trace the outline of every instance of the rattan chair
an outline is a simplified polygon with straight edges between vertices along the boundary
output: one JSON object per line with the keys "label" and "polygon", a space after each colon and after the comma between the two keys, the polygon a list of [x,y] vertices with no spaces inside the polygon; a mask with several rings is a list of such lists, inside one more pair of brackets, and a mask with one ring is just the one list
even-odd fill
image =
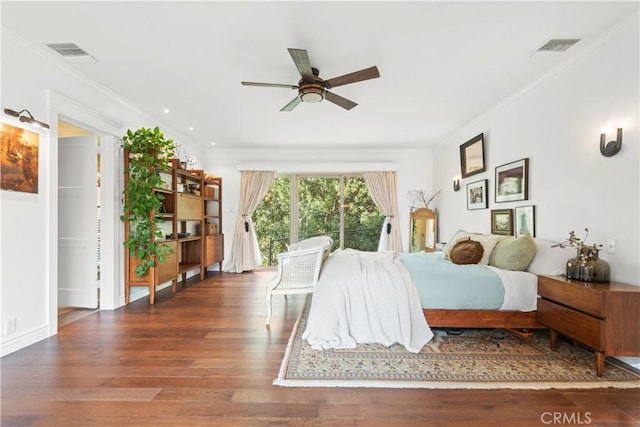
{"label": "rattan chair", "polygon": [[[267,298],[268,313],[266,325],[269,325],[272,314],[272,307],[271,302],[273,294],[296,294],[312,293],[318,280],[323,261],[329,253],[333,241],[328,237],[322,236],[324,238],[304,243],[304,241],[290,246],[291,251],[278,254],[278,271],[276,275],[267,285]],[[302,248],[298,246],[303,243],[310,247]]]}
{"label": "rattan chair", "polygon": [[333,239],[328,236],[318,236],[303,240],[299,242],[287,245],[289,251],[304,249],[320,246],[324,248],[327,253],[330,251],[333,244]]}

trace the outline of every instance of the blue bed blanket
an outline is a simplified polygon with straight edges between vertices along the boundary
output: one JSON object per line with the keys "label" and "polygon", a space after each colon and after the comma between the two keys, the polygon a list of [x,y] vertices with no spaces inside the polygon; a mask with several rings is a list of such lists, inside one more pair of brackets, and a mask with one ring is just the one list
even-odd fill
{"label": "blue bed blanket", "polygon": [[440,252],[422,253],[407,253],[401,254],[401,262],[409,273],[418,291],[423,309],[475,309],[496,310],[501,308],[505,295],[505,290],[501,278],[488,267],[481,265],[458,265],[444,259],[444,253]]}

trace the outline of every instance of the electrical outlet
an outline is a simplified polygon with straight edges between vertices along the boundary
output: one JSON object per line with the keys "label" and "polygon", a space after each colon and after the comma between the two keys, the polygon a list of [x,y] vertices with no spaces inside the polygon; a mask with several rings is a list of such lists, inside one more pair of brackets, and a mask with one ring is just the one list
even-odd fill
{"label": "electrical outlet", "polygon": [[7,335],[12,334],[16,332],[16,318],[11,318],[6,321],[5,330],[5,335]]}
{"label": "electrical outlet", "polygon": [[613,239],[608,239],[607,242],[606,249],[606,253],[613,254],[615,254],[616,246],[616,241]]}

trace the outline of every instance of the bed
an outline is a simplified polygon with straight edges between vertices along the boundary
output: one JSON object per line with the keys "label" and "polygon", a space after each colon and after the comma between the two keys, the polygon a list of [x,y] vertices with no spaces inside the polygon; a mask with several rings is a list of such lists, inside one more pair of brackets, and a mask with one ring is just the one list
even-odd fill
{"label": "bed", "polygon": [[[574,253],[551,248],[553,242],[529,237],[528,250],[533,246],[533,255],[526,262],[526,268],[504,269],[511,262],[522,263],[521,240],[512,238],[502,241],[505,237],[461,232],[455,234],[451,244],[441,252],[403,254],[392,252],[365,252],[350,250],[335,251],[325,262],[313,295],[306,329],[302,336],[315,348],[353,348],[357,342],[377,342],[387,346],[398,341],[410,351],[417,351],[433,337],[430,328],[543,328],[536,320],[537,292],[537,274],[562,274],[566,260]],[[478,264],[458,265],[451,260],[451,247],[461,240],[470,237],[483,244],[484,258]]]}
{"label": "bed", "polygon": [[537,291],[537,275],[526,271],[510,271],[487,265],[458,265],[445,258],[444,251],[430,253],[412,253],[399,255],[403,265],[408,271],[419,293],[422,310],[430,328],[521,328],[533,329],[544,327],[536,321]]}

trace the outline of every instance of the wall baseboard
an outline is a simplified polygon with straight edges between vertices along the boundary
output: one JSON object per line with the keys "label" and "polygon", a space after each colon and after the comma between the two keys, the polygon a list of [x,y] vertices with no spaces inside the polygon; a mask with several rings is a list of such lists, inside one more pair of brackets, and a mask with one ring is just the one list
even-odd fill
{"label": "wall baseboard", "polygon": [[49,338],[49,328],[45,325],[20,334],[12,335],[13,336],[4,337],[0,345],[0,357],[3,357],[45,339]]}

